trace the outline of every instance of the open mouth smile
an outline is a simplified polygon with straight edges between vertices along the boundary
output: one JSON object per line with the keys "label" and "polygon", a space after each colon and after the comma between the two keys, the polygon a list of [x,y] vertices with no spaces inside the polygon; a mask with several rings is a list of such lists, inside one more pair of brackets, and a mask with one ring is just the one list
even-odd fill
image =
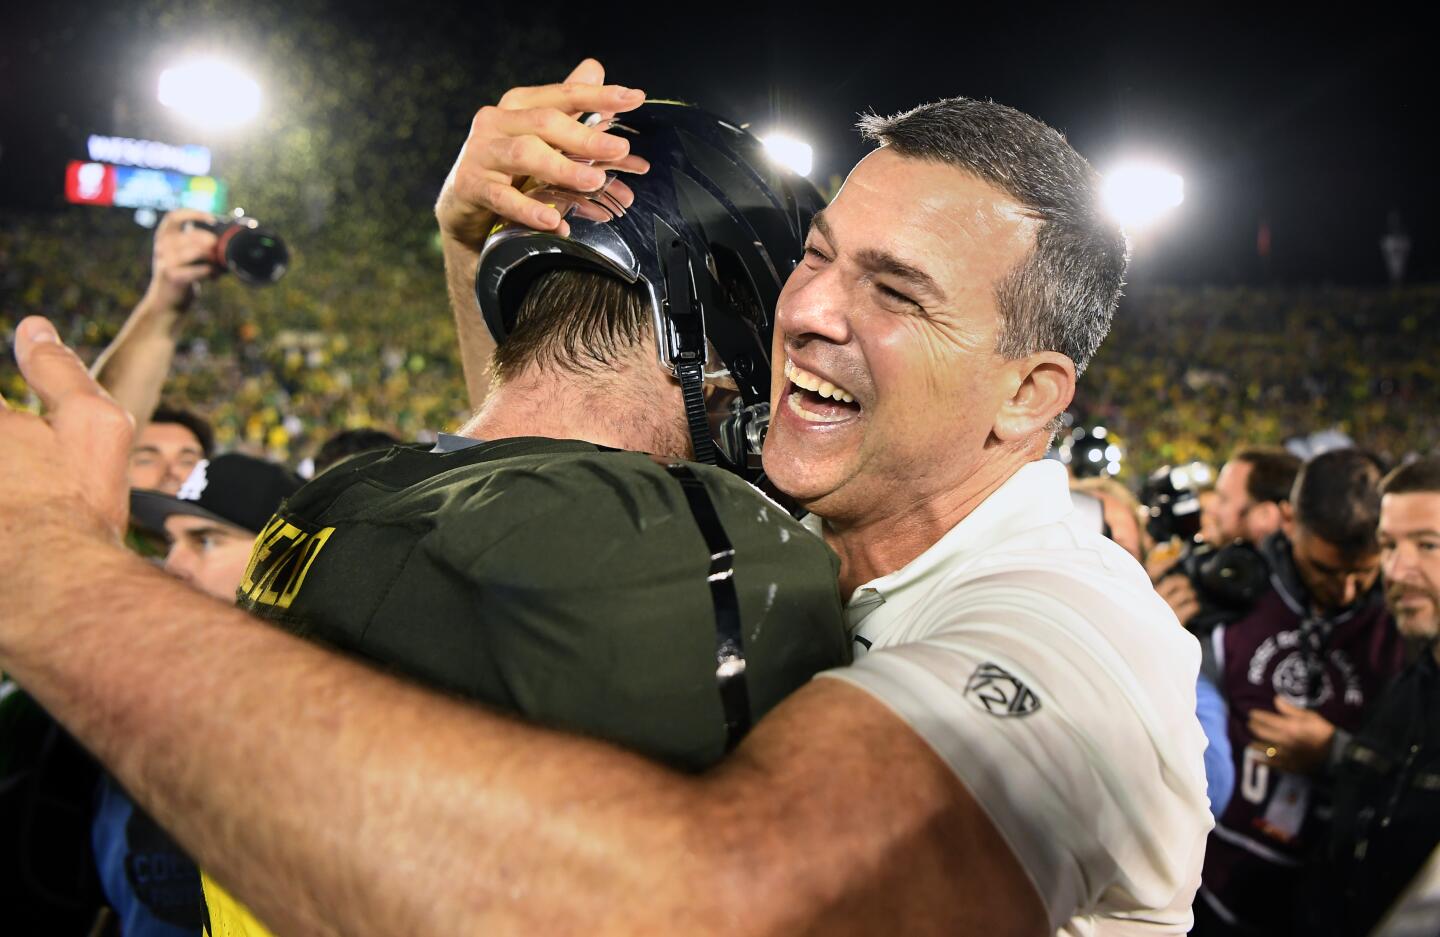
{"label": "open mouth smile", "polygon": [[807,422],[830,424],[843,422],[858,417],[862,408],[849,391],[796,365],[787,356],[783,373],[789,382],[784,395],[786,406],[789,411]]}

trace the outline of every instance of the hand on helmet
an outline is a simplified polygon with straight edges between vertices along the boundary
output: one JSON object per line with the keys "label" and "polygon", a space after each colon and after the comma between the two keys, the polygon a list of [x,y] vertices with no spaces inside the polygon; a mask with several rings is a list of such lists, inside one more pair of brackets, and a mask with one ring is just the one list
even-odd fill
{"label": "hand on helmet", "polygon": [[607,169],[642,174],[650,168],[645,160],[629,153],[629,142],[621,135],[604,132],[604,125],[589,128],[576,119],[585,113],[600,113],[606,118],[638,107],[645,99],[644,91],[604,83],[604,69],[595,59],[586,59],[560,84],[513,88],[504,94],[497,105],[485,106],[474,117],[470,133],[443,187],[435,211],[443,234],[478,252],[497,220],[509,220],[540,230],[568,233],[568,226],[554,207],[528,197],[524,191],[542,183],[580,191],[591,191],[605,185]]}

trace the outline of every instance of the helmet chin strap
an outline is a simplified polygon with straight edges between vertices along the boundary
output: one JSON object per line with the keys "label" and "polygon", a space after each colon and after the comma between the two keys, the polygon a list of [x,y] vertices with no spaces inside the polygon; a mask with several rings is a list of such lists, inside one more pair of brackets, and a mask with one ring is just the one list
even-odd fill
{"label": "helmet chin strap", "polygon": [[703,388],[704,375],[702,363],[689,362],[679,366],[678,373],[695,460],[708,464],[717,464],[717,451],[710,433]]}
{"label": "helmet chin strap", "polygon": [[664,251],[666,286],[664,335],[656,335],[662,341],[661,354],[680,382],[688,426],[696,462],[717,465],[717,451],[710,433],[703,387],[707,349],[706,344],[703,306],[699,298],[688,249],[680,237],[657,219],[657,233],[663,228],[671,235],[666,238]]}

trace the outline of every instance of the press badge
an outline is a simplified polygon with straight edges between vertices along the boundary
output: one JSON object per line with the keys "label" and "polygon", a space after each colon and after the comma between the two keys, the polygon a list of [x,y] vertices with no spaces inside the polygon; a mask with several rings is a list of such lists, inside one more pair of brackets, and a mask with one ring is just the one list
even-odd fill
{"label": "press badge", "polygon": [[1297,837],[1306,817],[1311,787],[1310,780],[1297,774],[1281,773],[1264,815],[1264,823],[1268,830],[1279,839],[1291,841]]}

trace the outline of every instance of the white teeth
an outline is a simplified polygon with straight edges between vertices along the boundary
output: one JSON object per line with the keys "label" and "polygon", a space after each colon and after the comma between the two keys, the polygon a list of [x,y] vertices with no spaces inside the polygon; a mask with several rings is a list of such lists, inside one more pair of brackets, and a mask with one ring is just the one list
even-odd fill
{"label": "white teeth", "polygon": [[799,400],[800,394],[792,393],[787,397],[786,404],[790,411],[806,421],[817,423],[837,423],[852,419],[852,415],[843,412],[827,415],[815,413],[801,406]]}
{"label": "white teeth", "polygon": [[854,403],[853,395],[841,388],[799,367],[787,358],[785,364],[784,372],[786,377],[798,386],[816,393],[823,397],[849,403]]}

